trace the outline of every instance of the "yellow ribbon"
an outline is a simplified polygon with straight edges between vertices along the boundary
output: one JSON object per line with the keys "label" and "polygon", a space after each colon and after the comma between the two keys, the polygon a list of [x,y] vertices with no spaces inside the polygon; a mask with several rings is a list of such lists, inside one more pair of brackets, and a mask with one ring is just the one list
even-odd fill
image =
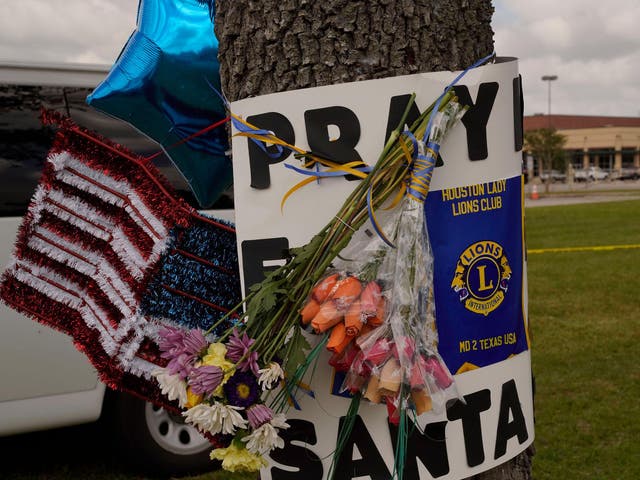
{"label": "yellow ribbon", "polygon": [[[233,136],[240,136],[255,139],[262,142],[270,144],[283,146],[309,159],[313,162],[317,162],[324,166],[329,168],[326,172],[342,172],[353,175],[361,179],[365,178],[369,175],[354,168],[364,164],[360,161],[355,161],[344,164],[340,164],[314,155],[294,145],[292,145],[280,139],[273,134],[269,135],[257,134],[249,132],[239,132]],[[295,185],[285,193],[281,202],[281,210],[282,212],[286,200],[296,191],[312,182],[316,181],[319,177],[311,177],[302,181]],[[234,119],[246,126],[255,130],[259,128],[247,122],[236,114],[230,114]],[[307,162],[304,167],[310,167],[312,163]]]}
{"label": "yellow ribbon", "polygon": [[[375,214],[375,209],[371,208],[370,219],[378,234],[388,245],[392,245],[392,244],[384,232],[379,223]],[[407,190],[407,185],[403,182],[394,197],[389,206],[383,210],[390,210],[397,206],[404,196]],[[408,165],[412,165],[413,161],[412,153],[406,142],[399,138],[399,143],[405,157]],[[372,202],[371,193],[374,187],[380,180],[379,171],[378,174],[372,178],[370,189],[368,193],[369,199],[368,197],[369,202]]]}
{"label": "yellow ribbon", "polygon": [[[287,199],[296,191],[312,182],[316,181],[319,178],[312,176],[302,181],[295,185],[286,192],[282,199],[281,204],[281,211],[283,211],[284,205]],[[356,161],[341,165],[333,164],[337,166],[328,169],[327,172],[344,171],[353,171],[351,167],[360,165],[363,163],[360,161]],[[364,173],[356,170],[354,171],[360,174]],[[364,177],[357,175],[361,178],[366,178],[366,173]]]}
{"label": "yellow ribbon", "polygon": [[[363,180],[369,175],[354,168],[364,164],[360,161],[355,161],[344,164],[339,164],[330,160],[317,156],[298,147],[284,141],[272,134],[269,135],[257,134],[249,132],[240,132],[233,135],[236,136],[241,136],[257,140],[267,144],[278,145],[289,149],[307,158],[311,161],[304,164],[306,168],[312,166],[315,161],[328,168],[327,172],[342,172],[353,175]],[[281,201],[281,211],[283,211],[285,203],[292,194],[309,184],[317,180],[319,177],[312,176],[301,181],[288,190],[284,195]],[[403,183],[389,205],[385,210],[390,210],[397,206],[406,193],[406,185]],[[411,152],[407,146],[405,141],[400,141],[400,145],[409,165],[413,162]],[[259,127],[251,124],[232,112],[231,117],[251,129],[259,130]],[[371,220],[375,225],[379,227],[377,220],[373,213]],[[381,180],[379,177],[372,179],[372,186]]]}
{"label": "yellow ribbon", "polygon": [[[424,201],[429,190],[433,170],[430,170],[428,174],[423,174],[423,172],[433,166],[435,162],[435,157],[430,157],[428,158],[420,158],[416,159],[414,167],[413,166],[410,181],[410,187],[408,195],[414,199],[420,202]],[[411,192],[415,192],[419,195],[415,195]]]}

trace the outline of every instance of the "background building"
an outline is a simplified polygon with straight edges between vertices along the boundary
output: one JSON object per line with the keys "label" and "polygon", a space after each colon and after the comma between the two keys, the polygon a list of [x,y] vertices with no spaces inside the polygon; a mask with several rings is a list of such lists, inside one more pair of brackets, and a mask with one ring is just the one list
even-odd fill
{"label": "background building", "polygon": [[[553,127],[567,139],[564,148],[567,153],[567,159],[574,169],[585,169],[592,166],[599,167],[611,173],[620,171],[625,168],[640,167],[640,117],[616,117],[594,116],[560,115],[541,115],[525,116],[524,121],[524,131]],[[531,167],[535,171],[528,174],[538,174],[537,165],[527,165],[527,170]]]}

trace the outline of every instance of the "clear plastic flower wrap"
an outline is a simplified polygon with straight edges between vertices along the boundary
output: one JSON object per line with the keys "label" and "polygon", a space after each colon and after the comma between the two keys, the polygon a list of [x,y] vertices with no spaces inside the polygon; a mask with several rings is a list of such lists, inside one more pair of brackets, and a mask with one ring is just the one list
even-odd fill
{"label": "clear plastic flower wrap", "polygon": [[394,280],[389,293],[390,312],[387,319],[396,351],[399,367],[402,372],[403,388],[400,401],[405,402],[404,407],[415,408],[418,414],[433,409],[438,412],[443,411],[447,400],[458,396],[452,377],[437,350],[438,339],[433,291],[433,257],[426,233],[423,204],[408,195],[404,202],[395,240],[397,249]]}
{"label": "clear plastic flower wrap", "polygon": [[344,322],[347,327],[345,337],[357,330],[348,328],[359,318],[364,326],[369,327],[365,313],[371,309],[366,307],[367,289],[374,291],[380,306],[377,310],[376,328],[359,329],[351,348],[337,352],[331,360],[332,366],[347,372],[342,388],[373,403],[387,403],[391,421],[398,421],[400,410],[413,410],[419,415],[428,411],[443,412],[448,400],[459,397],[453,378],[438,352],[438,339],[433,289],[433,256],[428,237],[423,206],[439,145],[448,129],[460,118],[464,111],[458,103],[450,103],[444,110],[435,115],[430,141],[427,145],[417,142],[418,153],[411,179],[400,207],[388,216],[382,230],[388,232],[393,246],[378,236],[357,235],[351,245],[341,256],[340,267],[351,269],[364,286],[360,297],[352,303]]}
{"label": "clear plastic flower wrap", "polygon": [[447,401],[458,396],[452,376],[437,350],[438,338],[435,307],[433,274],[434,260],[427,230],[424,205],[439,147],[448,131],[461,117],[465,111],[457,102],[450,102],[444,110],[435,115],[428,144],[418,142],[418,152],[406,195],[403,200],[400,218],[395,238],[396,245],[395,272],[390,298],[390,309],[388,321],[396,347],[398,360],[403,376],[403,389],[400,400],[403,408],[414,407],[418,413],[429,410],[442,411]]}

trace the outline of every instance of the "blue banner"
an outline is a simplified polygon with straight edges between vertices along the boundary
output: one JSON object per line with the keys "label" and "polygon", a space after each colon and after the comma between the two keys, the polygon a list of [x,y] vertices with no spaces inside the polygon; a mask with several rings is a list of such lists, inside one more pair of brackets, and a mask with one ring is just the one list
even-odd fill
{"label": "blue banner", "polygon": [[521,176],[474,185],[431,191],[426,199],[425,212],[429,236],[435,259],[434,280],[437,324],[439,336],[439,351],[452,373],[459,373],[499,362],[528,349],[528,341],[524,317],[523,262],[524,249],[522,191]]}

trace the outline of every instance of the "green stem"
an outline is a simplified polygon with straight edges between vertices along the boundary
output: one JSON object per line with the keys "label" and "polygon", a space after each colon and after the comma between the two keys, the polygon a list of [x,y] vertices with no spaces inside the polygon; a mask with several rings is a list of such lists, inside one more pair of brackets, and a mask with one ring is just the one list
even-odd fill
{"label": "green stem", "polygon": [[248,295],[239,303],[229,311],[226,314],[213,324],[210,328],[205,331],[205,335],[212,333],[214,329],[225,321],[239,309],[243,305],[251,300],[254,295],[253,292]]}

